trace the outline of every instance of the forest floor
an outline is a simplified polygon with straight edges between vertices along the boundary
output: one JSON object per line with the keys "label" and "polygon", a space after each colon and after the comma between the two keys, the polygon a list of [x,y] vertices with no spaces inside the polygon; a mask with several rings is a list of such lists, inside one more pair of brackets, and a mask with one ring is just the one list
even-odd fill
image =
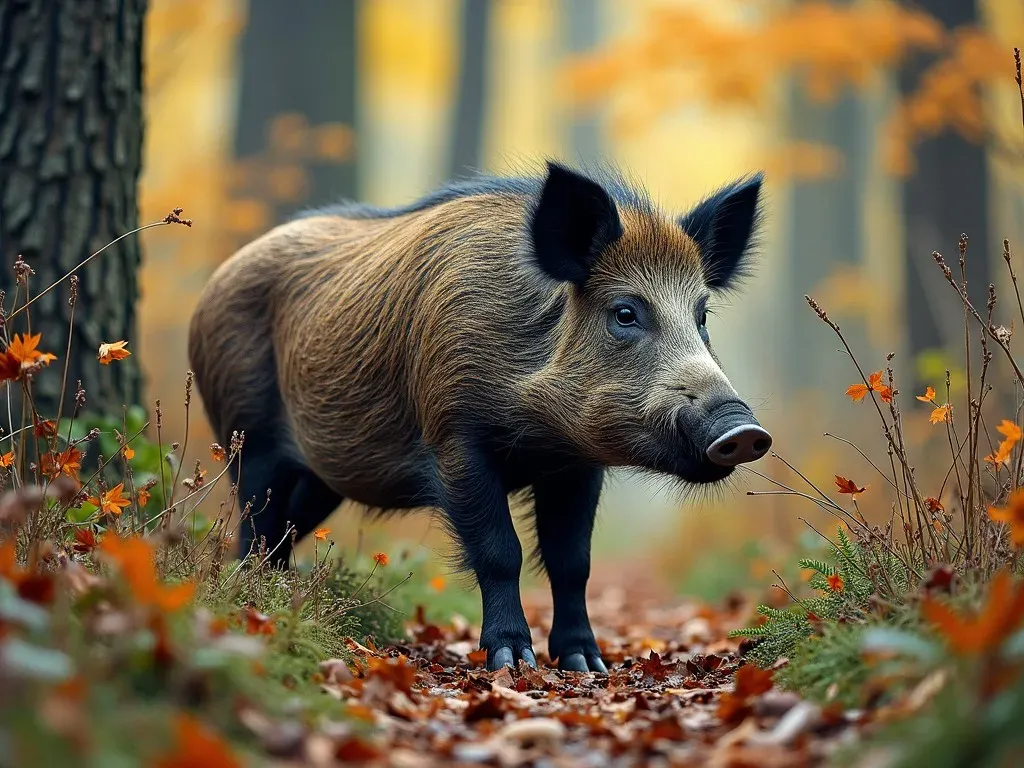
{"label": "forest floor", "polygon": [[349,712],[376,726],[372,736],[334,734],[307,745],[309,758],[364,760],[370,764],[408,766],[463,764],[574,766],[693,765],[724,766],[795,766],[823,764],[834,747],[853,735],[855,714],[824,708],[772,687],[771,673],[739,662],[739,641],[726,637],[729,630],[748,623],[753,605],[738,599],[717,610],[677,599],[659,589],[640,569],[605,568],[592,579],[588,609],[609,671],[608,676],[557,671],[543,653],[551,622],[550,597],[541,590],[523,595],[541,669],[518,668],[487,672],[477,645],[478,629],[458,620],[444,627],[427,623],[421,616],[410,623],[410,644],[385,648],[354,647],[358,664],[323,663],[324,688],[351,703]]}

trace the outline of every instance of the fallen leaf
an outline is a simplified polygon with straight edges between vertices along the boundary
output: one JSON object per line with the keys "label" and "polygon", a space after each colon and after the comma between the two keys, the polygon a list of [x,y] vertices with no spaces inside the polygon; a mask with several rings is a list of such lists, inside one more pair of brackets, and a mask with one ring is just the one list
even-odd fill
{"label": "fallen leaf", "polygon": [[990,584],[985,603],[977,614],[968,616],[956,614],[947,604],[927,595],[922,603],[922,613],[926,620],[933,624],[955,653],[962,655],[978,655],[992,651],[1018,629],[1024,621],[1024,584],[1014,584],[1009,571],[1003,570],[996,575]]}
{"label": "fallen leaf", "polygon": [[154,762],[154,768],[197,768],[201,765],[205,768],[241,768],[242,764],[235,756],[232,750],[224,739],[206,725],[191,715],[178,712],[174,721],[175,743],[173,749],[168,753]]}

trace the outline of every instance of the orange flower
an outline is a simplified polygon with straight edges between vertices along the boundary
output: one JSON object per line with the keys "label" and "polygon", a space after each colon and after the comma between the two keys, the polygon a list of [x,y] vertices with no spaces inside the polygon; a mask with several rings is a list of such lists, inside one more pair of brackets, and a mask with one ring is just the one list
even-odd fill
{"label": "orange flower", "polygon": [[63,474],[77,481],[80,469],[81,453],[77,448],[69,447],[65,451],[54,454],[49,453],[41,456],[40,461],[40,471],[47,477],[53,479]]}
{"label": "orange flower", "polygon": [[107,513],[117,515],[121,515],[123,508],[131,504],[130,499],[124,498],[122,494],[124,484],[120,483],[106,492],[100,497],[90,497],[88,500],[100,509],[101,513]]}
{"label": "orange flower", "polygon": [[330,533],[330,528],[316,528],[313,533],[315,539],[321,541],[325,541]]}
{"label": "orange flower", "polygon": [[40,352],[37,348],[38,344],[41,339],[41,333],[33,335],[27,334],[23,337],[19,334],[15,334],[5,353],[9,360],[17,363],[19,368],[27,367],[39,363],[47,365],[58,358],[53,354]]}
{"label": "orange flower", "polygon": [[935,625],[954,652],[964,655],[982,654],[996,648],[1024,623],[1024,584],[1019,583],[1015,585],[1009,572],[1004,569],[995,576],[990,586],[986,604],[977,615],[964,617],[954,613],[949,606],[931,597],[926,597],[922,605],[922,613],[927,620]]}
{"label": "orange flower", "polygon": [[9,467],[13,465],[15,460],[15,455],[13,451],[10,451],[0,456],[0,468],[5,468]]}
{"label": "orange flower", "polygon": [[934,389],[930,386],[927,386],[925,392],[923,396],[920,395],[915,397],[920,401],[925,402],[933,402],[936,394]]}
{"label": "orange flower", "polygon": [[158,579],[155,564],[153,548],[149,541],[137,536],[122,538],[109,533],[102,538],[99,547],[103,553],[119,570],[136,602],[143,606],[155,608],[167,612],[176,611],[188,603],[195,593],[195,584],[188,582],[171,585],[161,584]]}
{"label": "orange flower", "polygon": [[108,365],[111,361],[123,359],[130,356],[131,352],[126,349],[127,341],[120,341],[100,344],[98,352],[98,359],[101,364]]}
{"label": "orange flower", "polygon": [[1024,547],[1024,488],[1012,492],[1007,501],[1007,505],[1001,508],[993,506],[988,508],[988,515],[993,521],[1007,523],[1010,529],[1011,540],[1016,547]]}
{"label": "orange flower", "polygon": [[226,452],[224,448],[217,443],[211,443],[210,450],[212,459],[217,462],[223,462],[226,457]]}
{"label": "orange flower", "polygon": [[172,751],[154,763],[154,768],[241,768],[242,764],[222,737],[191,715],[178,713],[175,720],[175,745]]}
{"label": "orange flower", "polygon": [[387,566],[389,562],[389,558],[388,555],[382,552],[377,552],[379,553],[374,554],[373,559],[376,565],[383,567]]}
{"label": "orange flower", "polygon": [[432,589],[439,592],[444,590],[446,586],[446,579],[442,576],[436,576],[430,580],[429,584]]}
{"label": "orange flower", "polygon": [[929,512],[935,513],[944,509],[944,508],[940,501],[934,497],[925,497],[924,502]]}
{"label": "orange flower", "polygon": [[834,592],[842,592],[844,589],[844,582],[842,578],[839,574],[831,574],[826,577],[829,589]]}
{"label": "orange flower", "polygon": [[934,409],[930,415],[929,420],[930,423],[935,424],[947,421],[953,407],[947,403]]}
{"label": "orange flower", "polygon": [[836,475],[835,478],[835,483],[840,493],[844,494],[848,494],[854,497],[864,492],[868,486],[858,487],[856,483],[842,476]]}
{"label": "orange flower", "polygon": [[126,460],[130,460],[134,458],[135,454],[135,450],[129,446],[125,445],[122,451],[123,455]]}

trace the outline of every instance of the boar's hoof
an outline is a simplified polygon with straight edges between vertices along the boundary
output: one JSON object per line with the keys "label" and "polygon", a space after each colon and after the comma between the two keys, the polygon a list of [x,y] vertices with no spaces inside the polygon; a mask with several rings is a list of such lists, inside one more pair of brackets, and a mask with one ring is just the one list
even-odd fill
{"label": "boar's hoof", "polygon": [[585,656],[581,653],[572,653],[563,658],[559,659],[559,669],[566,671],[585,672],[594,672],[602,674],[608,674],[607,668],[600,656],[592,654]]}
{"label": "boar's hoof", "polygon": [[[504,646],[495,650],[488,665],[488,670],[493,671],[499,669],[503,666],[515,668],[516,664],[516,657],[511,647]],[[520,651],[519,658],[532,668],[536,669],[538,665],[534,653],[530,647],[525,647]]]}

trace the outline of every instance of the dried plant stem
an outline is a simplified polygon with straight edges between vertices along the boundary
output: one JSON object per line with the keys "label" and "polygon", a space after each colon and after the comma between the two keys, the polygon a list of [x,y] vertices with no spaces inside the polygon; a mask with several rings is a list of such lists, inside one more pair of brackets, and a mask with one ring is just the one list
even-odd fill
{"label": "dried plant stem", "polygon": [[58,279],[11,314],[7,319],[9,321],[25,310],[33,303],[47,294],[54,288],[77,272],[110,247],[126,238],[152,228],[165,226],[174,222],[164,220],[147,224],[125,233],[114,239],[86,258],[67,273]]}
{"label": "dried plant stem", "polygon": [[934,251],[932,256],[942,270],[947,281],[952,287],[970,313],[988,335],[1004,352],[1020,384],[1024,387],[1024,375],[1014,359],[1007,342],[996,333],[995,329],[987,326],[984,320],[974,307],[969,298],[960,289],[953,278],[950,270],[940,252]]}

